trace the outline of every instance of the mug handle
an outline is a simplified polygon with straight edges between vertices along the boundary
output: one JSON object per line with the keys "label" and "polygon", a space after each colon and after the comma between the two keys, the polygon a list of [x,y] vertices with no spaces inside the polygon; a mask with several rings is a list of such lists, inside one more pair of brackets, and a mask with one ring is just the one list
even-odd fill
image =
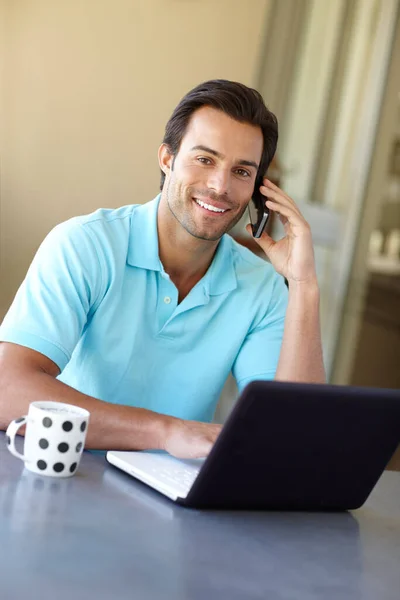
{"label": "mug handle", "polygon": [[15,445],[15,437],[20,427],[27,423],[27,416],[23,416],[12,421],[9,425],[6,431],[6,438],[8,449],[14,456],[24,461],[25,461],[25,456],[17,451]]}

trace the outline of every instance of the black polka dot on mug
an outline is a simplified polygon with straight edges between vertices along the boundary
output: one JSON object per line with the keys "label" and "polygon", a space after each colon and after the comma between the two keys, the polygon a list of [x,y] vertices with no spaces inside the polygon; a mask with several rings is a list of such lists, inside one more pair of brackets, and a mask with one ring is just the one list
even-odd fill
{"label": "black polka dot on mug", "polygon": [[77,464],[78,463],[73,463],[70,467],[70,472],[72,473],[76,470]]}
{"label": "black polka dot on mug", "polygon": [[58,473],[62,472],[64,469],[64,464],[60,462],[56,463],[55,463],[53,467],[54,471]]}
{"label": "black polka dot on mug", "polygon": [[46,470],[47,466],[47,463],[45,461],[41,460],[40,459],[37,463],[37,466],[39,470]]}
{"label": "black polka dot on mug", "polygon": [[67,443],[63,442],[59,444],[58,447],[59,452],[64,453],[68,451],[69,449],[69,445]]}
{"label": "black polka dot on mug", "polygon": [[66,432],[68,432],[72,430],[73,426],[72,422],[70,421],[65,421],[62,425],[62,429]]}
{"label": "black polka dot on mug", "polygon": [[39,447],[42,449],[47,449],[49,447],[49,443],[47,439],[43,438],[42,437],[39,441]]}
{"label": "black polka dot on mug", "polygon": [[82,442],[79,442],[76,447],[76,452],[79,453],[81,451],[82,447]]}
{"label": "black polka dot on mug", "polygon": [[83,433],[86,429],[87,423],[84,421],[81,424],[80,429]]}
{"label": "black polka dot on mug", "polygon": [[7,445],[10,445],[11,443],[11,438],[8,436],[6,436],[6,441]]}
{"label": "black polka dot on mug", "polygon": [[52,425],[52,419],[48,418],[50,417],[45,417],[42,422],[43,426],[47,428],[50,428]]}

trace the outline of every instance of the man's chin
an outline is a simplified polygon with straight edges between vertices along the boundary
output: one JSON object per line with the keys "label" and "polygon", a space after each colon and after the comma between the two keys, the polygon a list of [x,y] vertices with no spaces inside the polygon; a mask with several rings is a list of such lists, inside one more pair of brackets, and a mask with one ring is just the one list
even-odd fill
{"label": "man's chin", "polygon": [[240,219],[241,215],[228,223],[219,223],[219,227],[217,223],[203,222],[196,214],[191,216],[191,218],[178,219],[181,224],[190,235],[197,239],[212,242],[216,242],[220,240],[224,234],[228,232],[237,222]]}
{"label": "man's chin", "polygon": [[219,241],[225,232],[226,231],[219,232],[206,230],[202,230],[191,228],[185,228],[187,232],[195,238],[201,240],[212,242]]}
{"label": "man's chin", "polygon": [[202,240],[210,242],[216,242],[220,240],[223,235],[223,232],[221,235],[215,236],[203,234],[204,235],[199,234],[195,235],[191,234],[197,239]]}

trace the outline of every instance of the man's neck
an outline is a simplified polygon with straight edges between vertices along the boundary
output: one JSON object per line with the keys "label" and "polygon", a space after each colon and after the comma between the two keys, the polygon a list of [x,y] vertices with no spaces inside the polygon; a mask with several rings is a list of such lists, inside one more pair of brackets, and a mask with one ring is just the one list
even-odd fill
{"label": "man's neck", "polygon": [[219,241],[211,242],[195,238],[184,229],[171,212],[166,202],[161,201],[158,208],[157,223],[159,247],[159,256],[164,268],[179,291],[179,303],[185,297],[196,284],[206,273],[212,261]]}

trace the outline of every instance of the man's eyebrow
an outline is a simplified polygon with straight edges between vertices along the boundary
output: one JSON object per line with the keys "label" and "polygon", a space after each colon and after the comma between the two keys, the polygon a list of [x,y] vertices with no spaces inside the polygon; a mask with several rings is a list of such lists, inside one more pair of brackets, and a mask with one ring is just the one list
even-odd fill
{"label": "man's eyebrow", "polygon": [[192,146],[191,151],[198,150],[206,152],[211,154],[219,158],[224,158],[224,155],[221,153],[215,150],[203,145],[197,145],[193,147]]}
{"label": "man's eyebrow", "polygon": [[239,164],[244,166],[253,167],[257,170],[258,170],[259,166],[256,162],[252,161],[249,161],[244,159],[238,161]]}
{"label": "man's eyebrow", "polygon": [[[213,149],[203,145],[197,145],[193,147],[192,146],[191,151],[198,150],[200,150],[206,152],[215,156],[218,158],[223,159],[224,155],[217,151]],[[238,165],[239,164],[244,166],[253,167],[257,170],[258,170],[259,166],[256,162],[243,159],[242,159],[238,161]]]}

